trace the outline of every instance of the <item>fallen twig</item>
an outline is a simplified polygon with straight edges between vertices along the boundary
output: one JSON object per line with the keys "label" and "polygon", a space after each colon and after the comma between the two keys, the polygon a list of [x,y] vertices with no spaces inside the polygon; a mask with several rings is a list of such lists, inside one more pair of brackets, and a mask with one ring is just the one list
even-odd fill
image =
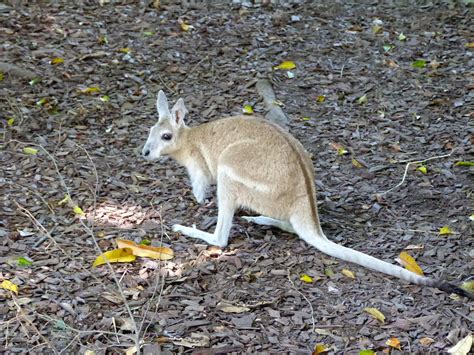
{"label": "fallen twig", "polygon": [[[114,270],[107,258],[105,258],[106,263],[116,284],[127,312],[134,327],[135,335],[134,339],[138,355],[140,354],[140,340],[138,328],[133,316],[133,314],[129,306],[125,295],[121,287],[120,283]],[[16,140],[11,140],[6,143],[15,142],[24,145],[31,145],[40,148],[48,157],[53,164],[57,175],[61,184],[65,190],[68,197],[72,200],[70,190],[66,184],[57,164],[56,160],[42,145],[34,143],[28,143]],[[50,233],[32,214],[32,213],[15,201],[16,204],[23,214],[30,218],[33,222],[52,242],[65,255],[73,261],[73,257],[57,243]],[[79,149],[83,150],[91,163],[96,181],[93,199],[93,217],[95,215],[99,185],[99,180],[97,170],[95,165],[87,150],[79,144],[75,144]],[[97,250],[98,250],[101,255],[103,253],[95,237],[94,230],[94,217],[89,228],[81,219],[80,223],[91,237]],[[95,280],[102,284],[104,284],[96,276],[80,264],[81,269],[88,272]]]}
{"label": "fallen twig", "polygon": [[298,293],[305,299],[309,306],[311,311],[312,325],[313,323],[312,332],[314,333],[316,328],[316,324],[314,314],[314,309],[311,303],[307,297],[300,291],[297,289],[293,281],[290,276],[290,272],[288,270],[288,279],[290,282],[295,291]]}
{"label": "fallen twig", "polygon": [[[92,239],[95,247],[100,254],[104,254],[98,243],[94,233],[94,225],[98,191],[99,189],[99,179],[96,166],[86,148],[76,143],[74,144],[85,153],[90,162],[92,166],[95,179],[95,184],[93,198],[93,216],[91,226],[86,225],[82,219],[79,221],[87,232],[88,232]],[[123,291],[114,269],[107,258],[104,258],[109,269],[120,294],[130,319],[133,325],[135,334],[135,338],[134,338],[136,349],[136,354],[140,355],[140,333],[125,295]]]}
{"label": "fallen twig", "polygon": [[392,191],[402,185],[405,181],[410,165],[418,164],[426,162],[431,160],[440,159],[444,158],[449,157],[457,150],[455,149],[454,149],[448,154],[436,156],[421,160],[408,162],[405,167],[405,170],[401,181],[396,185],[388,190],[378,193],[382,195]]}

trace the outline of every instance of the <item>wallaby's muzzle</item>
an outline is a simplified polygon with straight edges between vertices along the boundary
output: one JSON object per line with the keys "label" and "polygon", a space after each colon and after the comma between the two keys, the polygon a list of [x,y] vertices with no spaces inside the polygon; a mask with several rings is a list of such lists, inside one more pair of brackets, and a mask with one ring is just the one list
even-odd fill
{"label": "wallaby's muzzle", "polygon": [[150,149],[148,149],[146,145],[145,145],[143,149],[142,150],[142,155],[145,159],[149,160],[150,153]]}

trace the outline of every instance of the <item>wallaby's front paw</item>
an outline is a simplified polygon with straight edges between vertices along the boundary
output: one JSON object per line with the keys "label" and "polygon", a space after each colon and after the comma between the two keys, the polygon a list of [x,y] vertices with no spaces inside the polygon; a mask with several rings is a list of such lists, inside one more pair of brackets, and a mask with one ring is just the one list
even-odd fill
{"label": "wallaby's front paw", "polygon": [[197,202],[200,204],[202,204],[204,202],[205,198],[205,193],[203,192],[199,192],[193,191],[193,193]]}

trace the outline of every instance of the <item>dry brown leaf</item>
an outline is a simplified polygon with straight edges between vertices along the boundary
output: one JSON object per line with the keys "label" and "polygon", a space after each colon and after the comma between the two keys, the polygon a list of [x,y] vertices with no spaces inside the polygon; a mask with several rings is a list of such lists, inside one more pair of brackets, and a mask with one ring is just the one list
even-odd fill
{"label": "dry brown leaf", "polygon": [[223,312],[228,313],[240,313],[247,312],[251,309],[250,308],[243,306],[237,306],[225,303],[220,302],[217,306],[217,309]]}
{"label": "dry brown leaf", "polygon": [[190,348],[199,347],[208,347],[209,345],[210,339],[208,335],[196,333],[191,333],[191,337],[172,340],[173,344]]}
{"label": "dry brown leaf", "polygon": [[419,340],[420,344],[424,346],[428,346],[434,342],[435,342],[435,340],[431,338],[427,337],[424,337]]}
{"label": "dry brown leaf", "polygon": [[388,339],[385,344],[391,347],[396,349],[401,350],[400,341],[398,338],[394,337],[393,337],[389,339]]}

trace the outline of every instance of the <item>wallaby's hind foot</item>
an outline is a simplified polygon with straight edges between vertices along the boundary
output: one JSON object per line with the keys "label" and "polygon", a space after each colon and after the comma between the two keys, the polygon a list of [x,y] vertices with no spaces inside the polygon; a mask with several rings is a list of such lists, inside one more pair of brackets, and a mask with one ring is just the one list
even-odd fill
{"label": "wallaby's hind foot", "polygon": [[175,232],[180,232],[185,235],[193,238],[200,239],[211,245],[222,247],[225,247],[227,244],[227,242],[224,243],[223,240],[219,240],[214,234],[202,231],[196,228],[183,226],[183,225],[176,224],[171,228]]}
{"label": "wallaby's hind foot", "polygon": [[264,216],[242,216],[242,218],[249,222],[252,222],[261,225],[273,226],[290,233],[296,234],[296,233],[292,226],[289,222],[272,218]]}

